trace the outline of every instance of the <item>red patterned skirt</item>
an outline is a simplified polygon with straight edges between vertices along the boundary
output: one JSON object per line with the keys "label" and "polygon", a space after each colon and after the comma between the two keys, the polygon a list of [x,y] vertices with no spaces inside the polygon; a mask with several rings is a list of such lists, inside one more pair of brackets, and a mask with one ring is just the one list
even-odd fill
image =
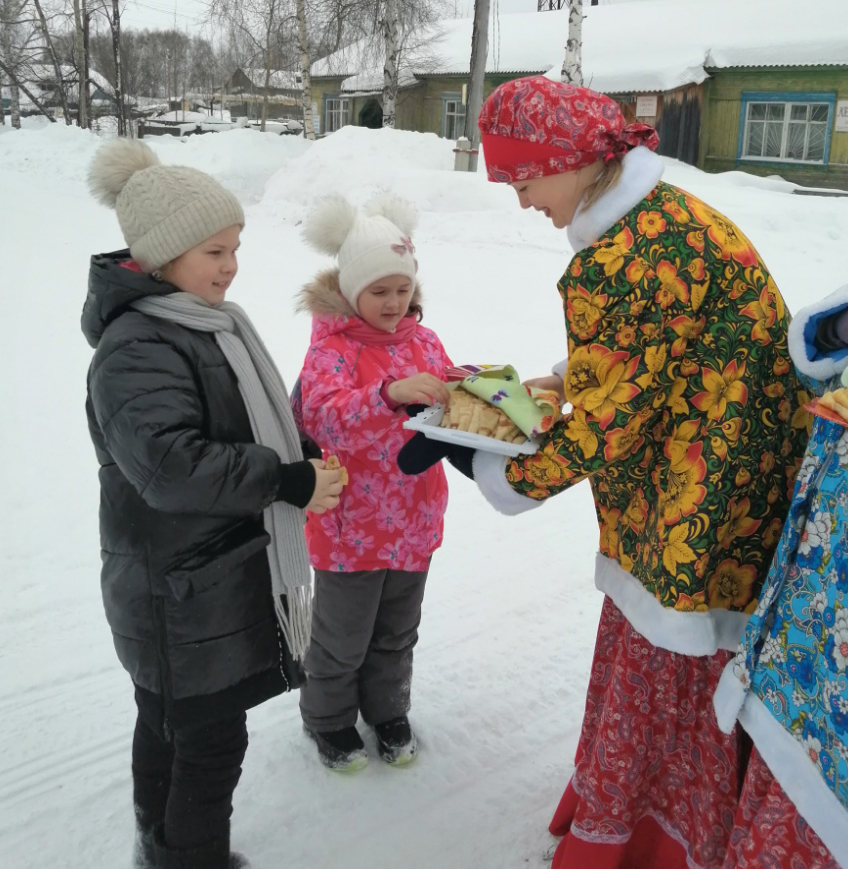
{"label": "red patterned skirt", "polygon": [[728,855],[724,869],[840,869],[838,865],[818,836],[799,814],[755,748],[747,769],[744,784],[728,849]]}
{"label": "red patterned skirt", "polygon": [[722,869],[738,803],[740,756],[738,732],[728,737],[718,729],[712,706],[713,693],[731,652],[720,651],[710,658],[681,655],[657,648],[635,631],[608,597],[603,606],[574,773],[549,828],[554,835],[564,836],[554,854],[553,869]]}

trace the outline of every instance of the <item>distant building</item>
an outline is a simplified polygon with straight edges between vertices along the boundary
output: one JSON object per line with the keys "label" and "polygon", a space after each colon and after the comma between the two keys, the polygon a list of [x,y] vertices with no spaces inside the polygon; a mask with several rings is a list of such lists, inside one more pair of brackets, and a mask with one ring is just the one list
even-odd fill
{"label": "distant building", "polygon": [[[25,86],[45,109],[55,110],[62,109],[54,66],[47,64],[29,64],[17,72]],[[89,76],[90,100],[93,114],[113,114],[116,108],[113,88],[106,78],[92,69]],[[69,65],[61,65],[60,70],[68,98],[69,106],[75,113],[78,106],[79,83],[76,69]],[[24,92],[19,91],[21,115],[31,115],[39,112],[36,106]],[[1,90],[3,111],[9,112],[11,105],[11,90],[7,84]]]}
{"label": "distant building", "polygon": [[[583,67],[585,85],[617,99],[628,121],[650,122],[660,132],[660,153],[712,171],[739,169],[757,174],[777,174],[800,184],[848,189],[848,21],[844,0],[811,0],[800,6],[793,0],[647,0],[639,3],[584,6]],[[417,43],[402,60],[396,126],[455,139],[464,131],[472,21],[450,19],[416,35]],[[313,63],[313,111],[320,133],[327,134],[344,125],[381,126],[382,63],[364,41]],[[485,94],[504,81],[531,74],[559,77],[568,30],[568,10],[492,17],[490,28]]]}
{"label": "distant building", "polygon": [[[213,98],[231,112],[232,117],[260,118],[262,113],[262,105],[265,98],[265,87],[266,71],[262,68],[238,68],[225,83],[220,93]],[[270,74],[268,85],[268,118],[283,119],[303,119],[301,74],[282,70],[273,70]]]}

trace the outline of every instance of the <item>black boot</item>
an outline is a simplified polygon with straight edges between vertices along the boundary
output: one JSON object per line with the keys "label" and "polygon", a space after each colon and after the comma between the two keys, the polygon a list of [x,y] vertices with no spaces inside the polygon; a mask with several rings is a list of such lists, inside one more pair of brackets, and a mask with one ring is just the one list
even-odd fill
{"label": "black boot", "polygon": [[159,869],[158,856],[155,839],[156,835],[157,822],[145,816],[146,815],[137,805],[135,809],[136,825],[135,838],[133,856],[133,869]]}
{"label": "black boot", "polygon": [[229,831],[219,838],[190,849],[172,849],[165,845],[161,828],[158,828],[154,839],[157,863],[151,864],[158,869],[251,869],[248,861],[242,854],[230,852],[229,847],[230,842]]}
{"label": "black boot", "polygon": [[314,731],[304,724],[304,729],[307,734],[317,745],[320,760],[329,769],[342,772],[352,772],[363,768],[367,765],[368,757],[364,744],[357,730],[353,726],[333,731]]}
{"label": "black boot", "polygon": [[379,752],[382,759],[391,765],[404,765],[413,761],[417,754],[417,739],[410,726],[407,716],[403,715],[389,721],[373,726],[377,739]]}

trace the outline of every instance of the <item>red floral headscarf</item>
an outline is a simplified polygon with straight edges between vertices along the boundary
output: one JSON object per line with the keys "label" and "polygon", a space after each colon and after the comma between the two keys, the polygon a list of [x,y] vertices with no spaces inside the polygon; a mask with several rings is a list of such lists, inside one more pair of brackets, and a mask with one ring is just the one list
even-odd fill
{"label": "red floral headscarf", "polygon": [[577,170],[600,160],[620,159],[632,148],[642,144],[655,151],[660,141],[656,132],[650,125],[638,123],[625,126],[621,110],[614,100],[585,88],[553,81],[543,76],[531,76],[507,82],[496,88],[484,103],[478,122],[490,181],[507,183]]}

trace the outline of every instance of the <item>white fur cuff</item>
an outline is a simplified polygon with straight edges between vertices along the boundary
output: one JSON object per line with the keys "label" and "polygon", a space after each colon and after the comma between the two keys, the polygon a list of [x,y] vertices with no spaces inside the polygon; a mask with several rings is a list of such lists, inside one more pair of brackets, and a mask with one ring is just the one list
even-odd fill
{"label": "white fur cuff", "polygon": [[506,478],[506,468],[509,458],[502,455],[478,450],[474,452],[473,463],[474,479],[483,495],[495,509],[506,515],[516,515],[541,506],[542,502],[518,494],[509,484]]}
{"label": "white fur cuff", "polygon": [[561,361],[557,363],[552,367],[551,372],[554,375],[564,378],[567,370],[568,362],[568,358],[566,358]]}
{"label": "white fur cuff", "polygon": [[848,284],[814,304],[802,308],[791,321],[788,332],[789,348],[793,363],[805,375],[821,380],[827,380],[840,373],[848,366],[848,354],[845,350],[825,355],[814,344],[819,322],[828,316],[848,308]]}

